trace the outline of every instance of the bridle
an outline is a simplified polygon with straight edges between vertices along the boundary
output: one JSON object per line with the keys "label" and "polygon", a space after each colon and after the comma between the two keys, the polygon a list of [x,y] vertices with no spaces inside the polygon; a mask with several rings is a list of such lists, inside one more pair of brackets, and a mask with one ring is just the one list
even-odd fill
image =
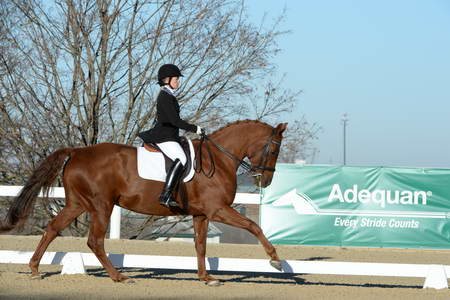
{"label": "bridle", "polygon": [[[219,150],[233,160],[240,166],[248,173],[252,173],[253,176],[262,176],[264,171],[275,172],[275,168],[266,167],[267,161],[269,156],[270,146],[272,144],[281,146],[281,142],[275,141],[273,139],[275,135],[275,129],[273,129],[271,135],[268,139],[264,147],[259,164],[255,167],[248,163],[242,159],[240,159],[220,145],[213,140],[205,134],[201,135],[200,144],[196,153],[197,164],[195,169],[197,173],[201,172],[210,179],[212,177],[215,171],[215,165],[212,153],[208,143],[209,142],[215,146]],[[204,143],[205,143],[209,158],[211,162],[211,167],[208,173],[203,170],[202,161],[202,147]],[[259,169],[263,172],[257,173]]]}

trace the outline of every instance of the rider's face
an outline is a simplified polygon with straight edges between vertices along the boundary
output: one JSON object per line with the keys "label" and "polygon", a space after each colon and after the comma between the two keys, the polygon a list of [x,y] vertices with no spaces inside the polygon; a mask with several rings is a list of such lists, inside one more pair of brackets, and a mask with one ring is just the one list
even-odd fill
{"label": "rider's face", "polygon": [[180,80],[179,77],[171,77],[170,80],[169,84],[171,88],[176,89],[178,88],[180,84]]}

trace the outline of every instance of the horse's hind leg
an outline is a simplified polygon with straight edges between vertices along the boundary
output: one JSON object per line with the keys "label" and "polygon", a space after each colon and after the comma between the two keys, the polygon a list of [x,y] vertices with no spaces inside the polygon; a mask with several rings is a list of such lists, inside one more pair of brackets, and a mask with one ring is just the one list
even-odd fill
{"label": "horse's hind leg", "polygon": [[41,278],[41,277],[38,271],[39,263],[49,244],[56,238],[57,234],[65,228],[77,217],[84,211],[81,207],[65,206],[58,215],[54,217],[48,225],[45,232],[42,237],[29,263],[30,268],[32,273],[32,278]]}
{"label": "horse's hind leg", "polygon": [[276,251],[274,247],[267,239],[264,235],[260,227],[256,223],[249,219],[243,216],[229,206],[225,206],[220,209],[212,216],[211,221],[215,221],[219,222],[233,226],[245,229],[254,235],[260,241],[269,257],[271,258],[271,265],[277,269],[281,271],[281,263]]}
{"label": "horse's hind leg", "polygon": [[195,246],[197,255],[198,269],[198,276],[200,280],[205,282],[208,286],[215,286],[220,285],[220,282],[216,279],[208,274],[206,270],[205,260],[206,250],[206,245],[208,226],[209,220],[204,216],[193,216],[193,223],[195,234]]}
{"label": "horse's hind leg", "polygon": [[104,240],[112,210],[112,206],[108,211],[110,213],[100,212],[91,212],[91,222],[89,234],[87,243],[89,247],[93,252],[106,270],[113,281],[117,281],[122,282],[126,281],[133,282],[129,278],[123,275],[115,269],[111,262],[107,256],[104,249]]}

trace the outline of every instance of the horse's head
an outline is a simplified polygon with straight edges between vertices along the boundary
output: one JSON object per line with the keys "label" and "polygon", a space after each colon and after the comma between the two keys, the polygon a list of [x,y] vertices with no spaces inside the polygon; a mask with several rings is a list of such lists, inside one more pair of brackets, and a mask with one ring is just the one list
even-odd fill
{"label": "horse's head", "polygon": [[256,176],[257,181],[261,187],[266,187],[270,185],[275,171],[275,166],[279,153],[283,137],[283,133],[287,127],[288,123],[280,123],[274,128],[272,128],[271,132],[265,132],[261,135],[261,139],[257,142],[251,145],[248,150],[247,156],[250,160],[253,171],[253,175]]}

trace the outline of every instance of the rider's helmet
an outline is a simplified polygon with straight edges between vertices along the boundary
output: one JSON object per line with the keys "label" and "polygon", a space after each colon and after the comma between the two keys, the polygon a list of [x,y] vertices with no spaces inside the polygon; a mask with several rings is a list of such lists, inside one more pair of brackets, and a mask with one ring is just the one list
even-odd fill
{"label": "rider's helmet", "polygon": [[169,77],[180,77],[184,76],[182,75],[180,70],[176,65],[172,64],[165,64],[161,66],[158,71],[158,84],[163,85],[162,79]]}

